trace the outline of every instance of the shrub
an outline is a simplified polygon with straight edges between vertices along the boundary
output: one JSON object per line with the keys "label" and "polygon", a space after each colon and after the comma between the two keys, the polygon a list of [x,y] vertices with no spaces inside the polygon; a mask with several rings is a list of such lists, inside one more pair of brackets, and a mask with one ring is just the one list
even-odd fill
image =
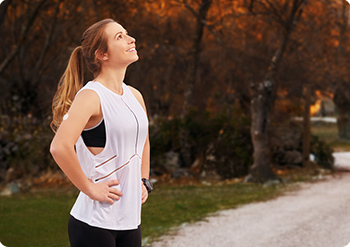
{"label": "shrub", "polygon": [[311,146],[310,150],[313,155],[315,155],[315,162],[320,166],[326,169],[333,170],[334,168],[334,163],[333,150],[330,146],[330,145],[325,142],[321,140],[316,136],[312,136],[311,142],[310,146]]}
{"label": "shrub", "polygon": [[[163,163],[165,159],[159,158],[169,151],[179,153],[181,162],[180,167],[188,169],[196,159],[201,161],[199,172],[215,172],[222,178],[229,178],[246,175],[252,162],[252,148],[249,127],[249,121],[243,117],[224,114],[220,114],[213,116],[207,113],[201,114],[192,110],[187,116],[182,119],[178,118],[170,119],[157,119],[151,128],[151,146],[152,168],[157,169],[164,170]],[[180,135],[183,127],[187,134],[186,139],[191,158],[191,162],[190,166],[183,162],[183,155],[181,147],[182,142]]]}
{"label": "shrub", "polygon": [[43,171],[50,169],[58,169],[53,160],[49,152],[49,147],[53,134],[49,126],[49,121],[40,121],[27,116],[23,117],[18,116],[9,118],[9,117],[2,116],[0,123],[0,128],[2,129],[1,142],[12,143],[12,152],[6,154],[6,162],[8,163],[6,169],[11,167],[15,170],[16,178],[19,178],[27,176],[36,175]]}
{"label": "shrub", "polygon": [[205,167],[207,169],[214,169],[220,177],[226,179],[245,176],[249,173],[249,169],[253,162],[253,147],[251,141],[249,120],[243,119],[227,119],[223,118],[223,125],[219,132],[219,135],[215,139],[211,141],[211,146],[207,150],[206,154]]}

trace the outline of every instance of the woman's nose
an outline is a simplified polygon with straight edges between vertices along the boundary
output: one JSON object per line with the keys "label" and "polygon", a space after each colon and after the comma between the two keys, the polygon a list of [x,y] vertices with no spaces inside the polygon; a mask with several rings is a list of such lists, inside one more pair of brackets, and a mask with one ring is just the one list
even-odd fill
{"label": "woman's nose", "polygon": [[136,41],[137,40],[133,37],[131,36],[127,36],[129,37],[129,43],[135,43]]}

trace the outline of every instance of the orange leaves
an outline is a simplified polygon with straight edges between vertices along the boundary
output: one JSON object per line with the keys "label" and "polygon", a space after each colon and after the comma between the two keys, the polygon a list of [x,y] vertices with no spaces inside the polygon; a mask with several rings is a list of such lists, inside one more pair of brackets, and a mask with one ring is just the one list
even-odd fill
{"label": "orange leaves", "polygon": [[256,35],[256,39],[259,41],[262,41],[262,34],[261,33],[257,33]]}

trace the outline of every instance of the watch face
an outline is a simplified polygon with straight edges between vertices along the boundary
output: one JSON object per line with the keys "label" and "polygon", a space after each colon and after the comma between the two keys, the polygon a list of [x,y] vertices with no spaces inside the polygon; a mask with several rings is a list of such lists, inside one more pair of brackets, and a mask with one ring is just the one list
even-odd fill
{"label": "watch face", "polygon": [[153,187],[150,181],[149,180],[144,178],[145,179],[142,179],[143,182],[146,187],[148,192],[150,193],[153,189]]}

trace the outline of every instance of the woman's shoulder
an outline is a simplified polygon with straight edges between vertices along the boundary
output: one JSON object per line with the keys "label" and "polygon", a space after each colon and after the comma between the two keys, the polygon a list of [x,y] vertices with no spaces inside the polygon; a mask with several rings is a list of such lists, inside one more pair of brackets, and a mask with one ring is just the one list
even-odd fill
{"label": "woman's shoulder", "polygon": [[83,90],[81,90],[77,93],[75,98],[72,104],[71,108],[77,109],[78,114],[79,113],[86,112],[89,114],[94,115],[98,113],[100,108],[100,98],[96,91],[87,88]]}
{"label": "woman's shoulder", "polygon": [[137,99],[142,99],[143,101],[143,98],[141,92],[135,88],[129,85],[127,85],[127,86],[133,94]]}
{"label": "woman's shoulder", "polygon": [[98,91],[100,87],[98,86],[101,85],[97,82],[93,81],[90,81],[86,83],[80,90],[80,91],[84,90],[89,89],[96,91]]}
{"label": "woman's shoulder", "polygon": [[89,96],[94,97],[98,96],[98,85],[92,81],[90,81],[87,83],[77,92],[76,97],[79,95],[84,95],[84,97]]}
{"label": "woman's shoulder", "polygon": [[75,101],[85,101],[89,103],[99,103],[100,99],[98,92],[94,86],[90,86],[94,84],[87,83],[85,86],[78,91],[75,97]]}
{"label": "woman's shoulder", "polygon": [[145,105],[143,97],[140,91],[133,87],[129,85],[126,86],[130,89],[130,90],[134,96],[139,102],[142,106],[144,109],[145,107]]}

